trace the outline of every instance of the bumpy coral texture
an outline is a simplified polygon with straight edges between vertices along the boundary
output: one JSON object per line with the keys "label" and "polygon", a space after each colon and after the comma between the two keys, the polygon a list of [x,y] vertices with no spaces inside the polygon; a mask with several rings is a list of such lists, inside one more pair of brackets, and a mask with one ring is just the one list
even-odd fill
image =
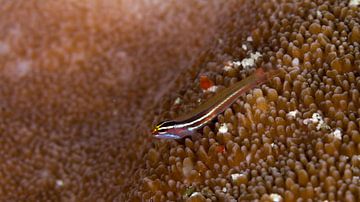
{"label": "bumpy coral texture", "polygon": [[[243,201],[259,199],[263,201],[294,201],[298,199],[320,201],[359,201],[360,197],[360,154],[360,108],[360,46],[360,13],[359,6],[351,4],[347,1],[324,0],[310,1],[262,1],[244,1],[234,8],[230,21],[226,22],[218,43],[211,48],[200,64],[199,73],[208,75],[218,87],[227,86],[251,73],[257,67],[275,68],[281,71],[279,75],[243,96],[230,108],[218,116],[216,120],[199,131],[201,139],[186,138],[183,142],[170,141],[160,141],[151,148],[146,156],[145,167],[139,172],[130,195],[134,199],[152,199],[156,201],[181,199],[191,201]],[[192,110],[200,102],[210,96],[208,92],[203,92],[199,86],[199,76],[195,75],[193,81],[178,91],[169,93],[170,97],[157,113],[159,119],[170,119]],[[174,101],[178,99],[182,101],[180,106]]]}
{"label": "bumpy coral texture", "polygon": [[[328,0],[220,1],[185,0],[181,1],[95,1],[4,1],[0,2],[0,140],[0,200],[105,201],[142,201],[186,200],[191,201],[229,201],[233,200],[292,201],[298,199],[352,201],[360,201],[360,50],[360,10],[356,1]],[[252,73],[256,67],[279,68],[281,74],[239,98],[235,104],[198,132],[200,136],[179,141],[154,140],[149,133],[151,126],[160,120],[171,119],[190,111],[215,93],[202,90],[199,84],[200,76],[205,75],[212,80],[217,89],[228,86]]]}

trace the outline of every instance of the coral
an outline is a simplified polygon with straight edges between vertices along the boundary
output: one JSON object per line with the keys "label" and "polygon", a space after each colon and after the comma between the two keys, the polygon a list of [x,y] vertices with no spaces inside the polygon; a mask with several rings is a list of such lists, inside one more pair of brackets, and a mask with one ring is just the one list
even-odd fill
{"label": "coral", "polygon": [[[331,0],[223,1],[212,0],[206,2],[198,0],[168,1],[78,1],[70,0],[41,2],[33,1],[3,1],[0,8],[0,164],[0,201],[7,201],[62,201],[125,201],[150,201],[180,200],[195,201],[247,201],[257,199],[261,201],[293,201],[298,200],[359,201],[360,195],[360,51],[360,11],[356,1]],[[171,119],[190,111],[216,93],[216,89],[226,87],[249,75],[259,66],[280,69],[280,74],[241,97],[227,110],[198,132],[196,136],[179,141],[153,140],[149,128],[160,120]],[[204,74],[215,90],[204,90],[199,83]]]}
{"label": "coral", "polygon": [[[222,41],[211,48],[201,63],[199,71],[210,75],[216,86],[228,86],[250,74],[255,67],[264,66],[280,69],[281,73],[266,84],[241,97],[231,108],[219,115],[215,121],[202,129],[200,139],[188,138],[183,142],[159,141],[146,156],[146,165],[134,180],[136,181],[129,196],[135,199],[152,199],[156,201],[184,199],[202,201],[210,200],[217,201],[247,200],[276,201],[293,201],[300,198],[305,200],[354,201],[359,200],[360,170],[358,166],[360,147],[358,140],[360,121],[360,101],[359,97],[360,81],[359,27],[360,19],[359,7],[350,5],[345,1],[305,1],[246,1],[234,8],[231,17],[232,21],[226,21],[223,32],[218,36]],[[180,109],[172,104],[164,104],[158,111],[158,119],[174,119],[178,115],[191,111],[199,98],[206,99],[209,95],[201,91],[200,81],[202,77],[198,75],[179,91],[169,93],[169,100],[165,103],[172,103],[176,96],[183,101]],[[246,62],[256,54],[260,56],[250,62]],[[190,187],[193,194],[185,194]],[[218,146],[224,146],[225,150],[218,150]],[[228,70],[234,71],[229,75]],[[152,160],[156,156],[156,163]]]}

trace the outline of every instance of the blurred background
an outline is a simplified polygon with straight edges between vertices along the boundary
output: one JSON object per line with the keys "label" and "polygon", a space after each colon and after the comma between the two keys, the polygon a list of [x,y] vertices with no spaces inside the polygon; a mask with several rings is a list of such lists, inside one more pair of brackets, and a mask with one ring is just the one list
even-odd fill
{"label": "blurred background", "polygon": [[144,126],[143,122],[146,110],[152,107],[168,89],[171,81],[184,71],[211,40],[219,28],[220,20],[226,17],[232,1],[202,0],[163,1],[149,0],[92,0],[80,1],[74,0],[42,1],[0,0],[0,9],[0,201],[60,200],[67,201],[78,201],[100,199],[107,200],[120,199],[124,184],[138,167],[142,159],[144,146],[151,143],[142,137]]}

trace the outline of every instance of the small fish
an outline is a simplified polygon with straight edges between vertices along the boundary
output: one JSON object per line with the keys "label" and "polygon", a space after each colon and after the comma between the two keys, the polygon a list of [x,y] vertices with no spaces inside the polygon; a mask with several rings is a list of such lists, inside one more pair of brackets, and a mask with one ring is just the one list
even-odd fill
{"label": "small fish", "polygon": [[197,108],[193,111],[183,116],[179,117],[174,120],[164,121],[156,125],[152,132],[154,137],[162,139],[181,139],[188,136],[195,134],[196,130],[202,127],[221,113],[227,108],[231,106],[238,98],[238,97],[252,89],[266,82],[276,74],[279,72],[276,70],[272,70],[265,72],[263,68],[258,68],[253,74],[229,87],[222,90],[202,104]]}

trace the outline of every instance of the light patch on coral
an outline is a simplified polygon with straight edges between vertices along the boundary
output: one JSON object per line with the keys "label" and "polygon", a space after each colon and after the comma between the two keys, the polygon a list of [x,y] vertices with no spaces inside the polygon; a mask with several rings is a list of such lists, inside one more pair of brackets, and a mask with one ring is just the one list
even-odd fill
{"label": "light patch on coral", "polygon": [[298,110],[293,110],[295,111],[291,111],[287,113],[287,116],[292,117],[294,117],[295,118],[297,114],[298,116],[299,112]]}
{"label": "light patch on coral", "polygon": [[252,40],[254,39],[250,36],[248,36],[246,40],[250,42],[254,41]]}
{"label": "light patch on coral", "polygon": [[318,18],[322,18],[322,15],[321,11],[317,10],[316,13]]}
{"label": "light patch on coral", "polygon": [[244,44],[242,44],[242,49],[246,51],[248,49],[246,45]]}
{"label": "light patch on coral", "polygon": [[245,174],[234,173],[236,174],[232,174],[231,177],[232,181],[236,181],[240,179],[239,178],[243,177],[244,175]]}
{"label": "light patch on coral", "polygon": [[0,55],[4,55],[10,52],[10,48],[8,44],[4,42],[1,42],[0,40]]}
{"label": "light patch on coral", "polygon": [[65,185],[64,184],[63,180],[56,180],[55,184],[56,184],[57,187],[61,187]]}
{"label": "light patch on coral", "polygon": [[222,190],[222,192],[226,193],[227,192],[227,188],[225,186]]}
{"label": "light patch on coral", "polygon": [[12,76],[20,78],[24,76],[29,73],[29,72],[31,69],[31,64],[32,64],[30,60],[21,60],[17,62],[15,68],[11,71],[12,75]]}
{"label": "light patch on coral", "polygon": [[252,159],[250,152],[248,155],[247,153],[246,160],[249,164],[250,163]]}
{"label": "light patch on coral", "polygon": [[299,63],[299,59],[298,58],[294,58],[292,61],[292,66],[298,67],[300,62]]}
{"label": "light patch on coral", "polygon": [[201,196],[203,195],[199,192],[193,192],[190,197]]}
{"label": "light patch on coral", "polygon": [[217,86],[212,86],[210,87],[204,91],[208,92],[216,92],[218,88]]}
{"label": "light patch on coral", "polygon": [[312,116],[312,118],[308,118],[304,120],[303,121],[304,124],[307,125],[311,123],[318,123],[316,127],[317,130],[324,129],[330,129],[330,128],[324,121],[322,116],[318,113],[314,113]]}
{"label": "light patch on coral", "polygon": [[282,198],[279,194],[274,193],[276,194],[272,193],[274,194],[270,194],[270,197],[273,202],[279,202],[283,199]]}
{"label": "light patch on coral", "polygon": [[341,141],[342,137],[342,133],[341,129],[337,128],[330,134],[337,139],[340,139]]}
{"label": "light patch on coral", "polygon": [[219,129],[219,132],[223,134],[227,132],[228,132],[228,128],[226,124],[224,123],[222,124],[221,125]]}
{"label": "light patch on coral", "polygon": [[225,65],[223,69],[226,71],[229,71],[233,68],[229,65]]}
{"label": "light patch on coral", "polygon": [[232,64],[234,67],[239,67],[241,64],[241,62],[239,61],[233,61]]}
{"label": "light patch on coral", "polygon": [[349,6],[356,6],[360,5],[360,0],[350,0],[349,2]]}
{"label": "light patch on coral", "polygon": [[180,104],[182,100],[181,99],[180,97],[179,97],[175,99],[174,104],[176,105]]}
{"label": "light patch on coral", "polygon": [[256,59],[257,61],[260,56],[261,58],[261,54],[258,52],[254,52],[256,53],[251,53],[249,58],[246,58],[241,61],[241,65],[245,68],[251,67],[255,65]]}

